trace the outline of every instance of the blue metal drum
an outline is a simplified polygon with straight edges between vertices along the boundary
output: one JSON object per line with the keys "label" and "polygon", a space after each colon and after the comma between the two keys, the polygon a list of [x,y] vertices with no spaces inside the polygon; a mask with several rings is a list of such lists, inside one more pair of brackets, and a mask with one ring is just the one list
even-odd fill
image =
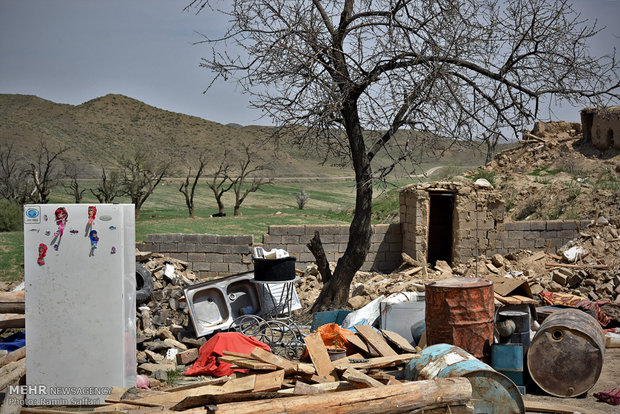
{"label": "blue metal drum", "polygon": [[421,353],[421,358],[412,360],[406,367],[405,376],[407,380],[424,380],[438,378],[465,377],[471,382],[473,392],[472,397],[475,413],[480,414],[522,414],[526,412],[520,392],[514,383],[509,379],[462,349],[448,344],[438,344],[425,348]]}

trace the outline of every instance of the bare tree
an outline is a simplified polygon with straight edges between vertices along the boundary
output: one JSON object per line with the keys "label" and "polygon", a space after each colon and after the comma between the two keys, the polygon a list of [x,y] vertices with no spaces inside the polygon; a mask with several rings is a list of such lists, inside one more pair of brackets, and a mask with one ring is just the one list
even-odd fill
{"label": "bare tree", "polygon": [[27,164],[25,168],[25,174],[30,180],[33,186],[30,198],[32,202],[44,204],[48,203],[51,189],[57,185],[61,174],[57,167],[61,160],[60,156],[69,149],[63,146],[56,150],[50,149],[46,143],[42,141],[39,144],[37,152]]}
{"label": "bare tree", "polygon": [[[186,7],[197,9],[227,7],[223,11],[229,24],[227,31],[219,39],[203,38],[213,48],[200,64],[215,74],[215,79],[234,80],[252,97],[252,104],[280,126],[279,137],[292,130],[301,145],[313,145],[325,153],[351,161],[356,177],[356,203],[346,250],[313,306],[313,311],[346,305],[351,279],[364,262],[370,245],[373,180],[381,179],[399,162],[409,159],[418,136],[476,140],[484,134],[513,129],[515,137],[522,125],[535,120],[543,104],[564,100],[574,103],[584,98],[594,104],[618,102],[618,66],[614,56],[590,57],[588,43],[600,30],[583,20],[566,0],[455,0],[232,0],[226,3],[215,0],[194,0]],[[390,161],[376,166],[381,159]]]}
{"label": "bare tree", "polygon": [[21,205],[27,202],[32,189],[27,180],[23,166],[20,161],[20,157],[14,150],[13,143],[0,146],[0,197]]}
{"label": "bare tree", "polygon": [[87,188],[81,188],[80,184],[78,179],[82,170],[75,163],[69,162],[65,162],[65,167],[64,172],[65,176],[69,179],[69,183],[63,183],[66,193],[73,196],[76,203],[80,203]]}
{"label": "bare tree", "polygon": [[104,167],[102,169],[101,181],[95,189],[90,189],[91,193],[95,196],[100,203],[112,203],[115,198],[123,194],[123,190],[119,172],[117,171],[113,171],[108,175]]}
{"label": "bare tree", "polygon": [[164,177],[168,174],[172,164],[168,161],[158,160],[151,155],[142,151],[138,151],[130,158],[126,158],[121,161],[121,178],[124,194],[129,196],[132,202],[135,206],[135,216],[138,218],[143,205]]}
{"label": "bare tree", "polygon": [[179,191],[184,194],[185,198],[186,205],[188,209],[190,218],[194,218],[194,198],[195,192],[199,179],[203,172],[204,168],[206,164],[206,156],[204,151],[199,156],[199,166],[196,173],[193,177],[193,182],[190,189],[190,178],[192,175],[192,170],[190,166],[185,181],[181,183]]}
{"label": "bare tree", "polygon": [[213,174],[210,180],[207,181],[207,185],[211,188],[218,206],[218,214],[223,215],[224,213],[224,204],[222,199],[224,194],[230,190],[233,186],[233,182],[229,181],[229,172],[231,167],[228,158],[228,153],[226,150],[217,170]]}
{"label": "bare tree", "polygon": [[[266,171],[266,167],[263,165],[256,165],[253,161],[255,155],[248,146],[244,146],[245,157],[238,160],[239,169],[235,171],[235,174],[228,177],[232,185],[235,195],[234,216],[240,215],[240,206],[249,194],[256,191],[263,186],[271,184],[272,180],[268,177],[265,177],[261,175],[256,175],[256,173],[262,173]],[[251,177],[251,182],[246,184],[247,180]]]}

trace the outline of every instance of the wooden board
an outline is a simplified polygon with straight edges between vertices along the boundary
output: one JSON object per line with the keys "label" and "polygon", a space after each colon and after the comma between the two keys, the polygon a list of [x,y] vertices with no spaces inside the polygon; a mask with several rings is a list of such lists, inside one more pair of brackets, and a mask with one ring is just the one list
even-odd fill
{"label": "wooden board", "polygon": [[369,354],[369,350],[368,346],[364,341],[362,338],[357,335],[346,335],[346,340],[358,348],[366,354]]}
{"label": "wooden board", "polygon": [[354,368],[349,367],[342,375],[342,378],[354,384],[363,388],[376,387],[383,387],[384,384],[359,371]]}
{"label": "wooden board", "polygon": [[300,374],[307,375],[312,375],[316,374],[316,370],[313,364],[305,363],[301,363],[301,362],[296,364],[296,368],[295,371]]}
{"label": "wooden board", "polygon": [[249,354],[241,353],[229,351],[224,350],[222,353],[226,356],[241,357],[239,358],[255,359]]}
{"label": "wooden board", "polygon": [[520,295],[512,295],[512,298],[516,299],[521,301],[522,304],[538,304],[538,303],[535,299]]}
{"label": "wooden board", "polygon": [[304,341],[309,354],[319,377],[324,378],[321,382],[338,381],[339,379],[330,359],[326,348],[319,334],[315,333],[304,338]]}
{"label": "wooden board", "polygon": [[289,374],[296,371],[296,365],[292,362],[282,357],[276,355],[261,348],[257,347],[252,351],[251,356],[256,359],[262,361],[266,363],[272,364],[281,369],[284,369],[286,374]]}
{"label": "wooden board", "polygon": [[416,351],[415,347],[410,344],[407,340],[398,333],[387,330],[381,330],[381,331],[385,338],[386,338],[392,343],[402,350],[409,353],[415,353]]}
{"label": "wooden board", "polygon": [[15,329],[20,328],[25,328],[25,318],[24,314],[10,313],[8,314],[0,314],[0,329],[15,328]]}
{"label": "wooden board", "polygon": [[528,401],[524,400],[524,403],[526,411],[543,412],[547,413],[568,414],[578,413],[583,411],[569,405],[556,403],[552,402],[544,402]]}
{"label": "wooden board", "polygon": [[[187,408],[200,407],[207,405],[244,401],[254,401],[264,399],[272,399],[286,397],[287,395],[274,392],[242,392],[242,393],[215,395],[202,395],[187,397],[170,408],[174,411],[183,411],[183,413],[188,413]],[[207,411],[201,408],[203,414]]]}
{"label": "wooden board", "polygon": [[415,354],[402,354],[400,355],[384,357],[371,358],[366,362],[352,363],[346,359],[342,359],[334,362],[334,367],[338,370],[345,370],[350,367],[357,369],[364,369],[381,368],[400,364],[413,359],[419,359],[421,355]]}
{"label": "wooden board", "polygon": [[369,325],[357,325],[355,328],[366,341],[369,345],[373,347],[379,352],[381,356],[391,356],[398,355],[389,345],[382,336],[378,333]]}
{"label": "wooden board", "polygon": [[252,359],[238,357],[232,356],[223,356],[218,358],[219,361],[230,363],[242,368],[246,368],[256,370],[276,370],[279,368],[275,365]]}
{"label": "wooden board", "polygon": [[279,370],[270,373],[258,375],[256,377],[253,392],[260,392],[275,391],[281,389],[285,373],[285,370]]}
{"label": "wooden board", "polygon": [[196,381],[185,385],[181,385],[176,387],[164,390],[166,392],[176,392],[204,386],[209,385],[220,385],[226,383],[232,378],[228,376],[224,376],[222,377],[214,378],[201,381]]}
{"label": "wooden board", "polygon": [[501,302],[507,304],[516,305],[518,305],[522,304],[522,301],[511,296],[503,296],[497,293],[494,293],[494,297]]}

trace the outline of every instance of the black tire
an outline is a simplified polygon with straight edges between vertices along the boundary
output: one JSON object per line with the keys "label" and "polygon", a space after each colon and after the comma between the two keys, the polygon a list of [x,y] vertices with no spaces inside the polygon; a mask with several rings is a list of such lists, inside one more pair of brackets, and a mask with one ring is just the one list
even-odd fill
{"label": "black tire", "polygon": [[153,278],[152,273],[140,264],[136,263],[136,303],[140,304],[144,302],[150,298],[153,292]]}

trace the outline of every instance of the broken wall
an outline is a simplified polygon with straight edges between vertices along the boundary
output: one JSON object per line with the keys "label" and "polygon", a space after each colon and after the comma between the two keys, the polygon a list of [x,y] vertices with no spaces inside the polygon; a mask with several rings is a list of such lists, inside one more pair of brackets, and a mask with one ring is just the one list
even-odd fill
{"label": "broken wall", "polygon": [[[314,257],[306,246],[314,235],[315,230],[319,231],[325,252],[329,261],[334,263],[344,253],[348,240],[349,225],[274,225],[268,227],[268,233],[263,235],[263,243],[254,243],[252,236],[248,235],[177,234],[151,234],[146,236],[146,243],[135,243],[139,250],[161,253],[176,259],[188,262],[189,268],[200,278],[226,275],[245,272],[253,269],[252,260],[252,247],[261,246],[267,250],[278,248],[284,249],[297,259],[298,268],[302,269],[306,266],[314,263]],[[374,226],[370,249],[365,262],[361,270],[390,272],[400,265],[402,248],[400,224],[383,224]]]}
{"label": "broken wall", "polygon": [[423,261],[427,260],[429,249],[429,242],[431,206],[430,199],[435,192],[450,192],[454,194],[454,207],[452,213],[452,240],[446,241],[446,246],[450,246],[450,264],[455,266],[481,254],[488,256],[498,253],[503,254],[519,249],[554,249],[561,246],[579,234],[579,230],[585,227],[588,222],[583,220],[532,221],[506,222],[505,204],[499,193],[489,186],[481,186],[471,182],[440,182],[436,183],[414,184],[403,188],[400,193],[400,211],[403,251],[415,259]]}
{"label": "broken wall", "polygon": [[586,108],[581,111],[581,115],[583,134],[585,141],[589,141],[598,149],[603,151],[612,148],[620,151],[620,106],[602,108]]}

